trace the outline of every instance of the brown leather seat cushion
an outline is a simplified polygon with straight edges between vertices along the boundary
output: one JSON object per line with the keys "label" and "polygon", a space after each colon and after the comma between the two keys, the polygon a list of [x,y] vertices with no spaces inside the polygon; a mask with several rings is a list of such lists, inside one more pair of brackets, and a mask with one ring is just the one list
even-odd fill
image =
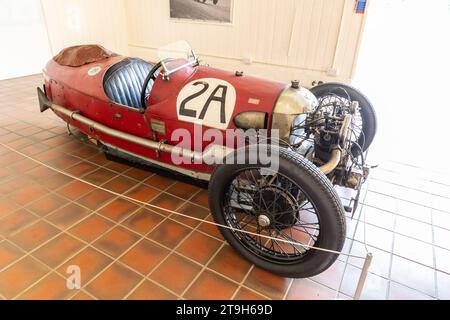
{"label": "brown leather seat cushion", "polygon": [[112,57],[116,56],[118,55],[106,49],[99,45],[82,45],[80,46],[75,46],[67,48],[61,51],[58,55],[54,57],[54,61],[61,65],[65,66],[78,67],[87,64],[95,62]]}

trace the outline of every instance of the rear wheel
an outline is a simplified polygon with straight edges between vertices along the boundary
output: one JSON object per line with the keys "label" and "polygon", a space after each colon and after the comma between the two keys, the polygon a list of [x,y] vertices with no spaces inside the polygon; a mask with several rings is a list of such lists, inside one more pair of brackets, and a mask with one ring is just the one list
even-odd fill
{"label": "rear wheel", "polygon": [[321,104],[332,105],[335,103],[342,103],[350,105],[352,101],[358,101],[360,108],[356,115],[357,121],[352,129],[354,133],[354,139],[359,145],[352,148],[352,155],[359,156],[360,152],[368,150],[375,137],[377,129],[377,119],[375,110],[368,98],[356,89],[345,84],[337,83],[326,83],[312,88],[311,91],[318,99]]}
{"label": "rear wheel", "polygon": [[215,221],[230,228],[219,228],[223,236],[237,252],[256,265],[271,272],[285,277],[300,278],[310,277],[321,273],[330,267],[337,258],[338,254],[315,250],[311,246],[341,252],[345,239],[345,219],[341,202],[328,179],[310,162],[291,151],[280,149],[279,170],[273,171],[265,166],[248,164],[224,165],[217,167],[210,182],[209,199],[210,205]]}

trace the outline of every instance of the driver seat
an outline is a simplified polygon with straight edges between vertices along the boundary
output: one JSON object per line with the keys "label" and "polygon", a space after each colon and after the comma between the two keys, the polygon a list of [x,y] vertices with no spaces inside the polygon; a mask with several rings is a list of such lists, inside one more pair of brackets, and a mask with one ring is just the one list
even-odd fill
{"label": "driver seat", "polygon": [[[153,65],[144,61],[144,60],[136,58],[126,58],[109,68],[105,75],[103,84],[106,95],[114,102],[123,105],[139,109],[144,108],[141,104],[141,93],[144,82],[153,67]],[[149,94],[153,85],[153,81],[151,81],[147,89],[147,94]]]}

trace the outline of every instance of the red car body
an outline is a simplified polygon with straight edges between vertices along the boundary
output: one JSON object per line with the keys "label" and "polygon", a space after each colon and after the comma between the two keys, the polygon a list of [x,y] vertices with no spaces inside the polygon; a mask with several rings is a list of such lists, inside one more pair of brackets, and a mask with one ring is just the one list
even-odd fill
{"label": "red car body", "polygon": [[[284,83],[275,82],[244,75],[203,66],[192,66],[184,68],[170,76],[170,81],[165,81],[160,74],[153,85],[147,107],[144,114],[140,110],[115,103],[106,94],[103,85],[104,77],[110,67],[127,58],[123,56],[115,56],[96,62],[77,67],[63,66],[52,60],[45,66],[44,73],[46,93],[49,100],[68,109],[111,128],[143,138],[166,142],[171,145],[177,145],[180,141],[172,141],[172,133],[177,129],[185,129],[191,133],[192,140],[190,145],[195,146],[194,123],[180,120],[177,115],[177,99],[180,92],[187,84],[197,80],[208,78],[224,80],[233,86],[236,92],[236,100],[231,119],[242,112],[255,111],[265,112],[270,118],[280,94],[288,85]],[[56,114],[72,125],[103,142],[113,145],[143,157],[172,165],[171,154],[158,152],[133,143],[121,140],[100,132],[93,132],[86,126],[56,111]],[[213,167],[205,164],[193,164],[185,163],[180,165],[187,170],[208,173],[212,172]],[[153,120],[159,120],[165,124],[165,134],[157,133],[156,138],[148,124]],[[93,76],[88,73],[95,66],[102,70]],[[202,139],[201,150],[195,150],[202,152],[210,144]],[[229,121],[227,129],[237,129],[233,121]],[[200,128],[203,132],[210,128],[203,124]]]}

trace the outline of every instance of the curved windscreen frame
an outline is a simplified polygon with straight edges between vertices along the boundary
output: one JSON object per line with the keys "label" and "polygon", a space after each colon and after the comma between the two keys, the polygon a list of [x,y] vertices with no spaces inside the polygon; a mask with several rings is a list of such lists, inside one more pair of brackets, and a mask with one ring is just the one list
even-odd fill
{"label": "curved windscreen frame", "polygon": [[162,64],[164,71],[164,76],[167,76],[185,68],[186,67],[198,64],[198,59],[188,42],[181,40],[162,47],[158,48],[158,55]]}

